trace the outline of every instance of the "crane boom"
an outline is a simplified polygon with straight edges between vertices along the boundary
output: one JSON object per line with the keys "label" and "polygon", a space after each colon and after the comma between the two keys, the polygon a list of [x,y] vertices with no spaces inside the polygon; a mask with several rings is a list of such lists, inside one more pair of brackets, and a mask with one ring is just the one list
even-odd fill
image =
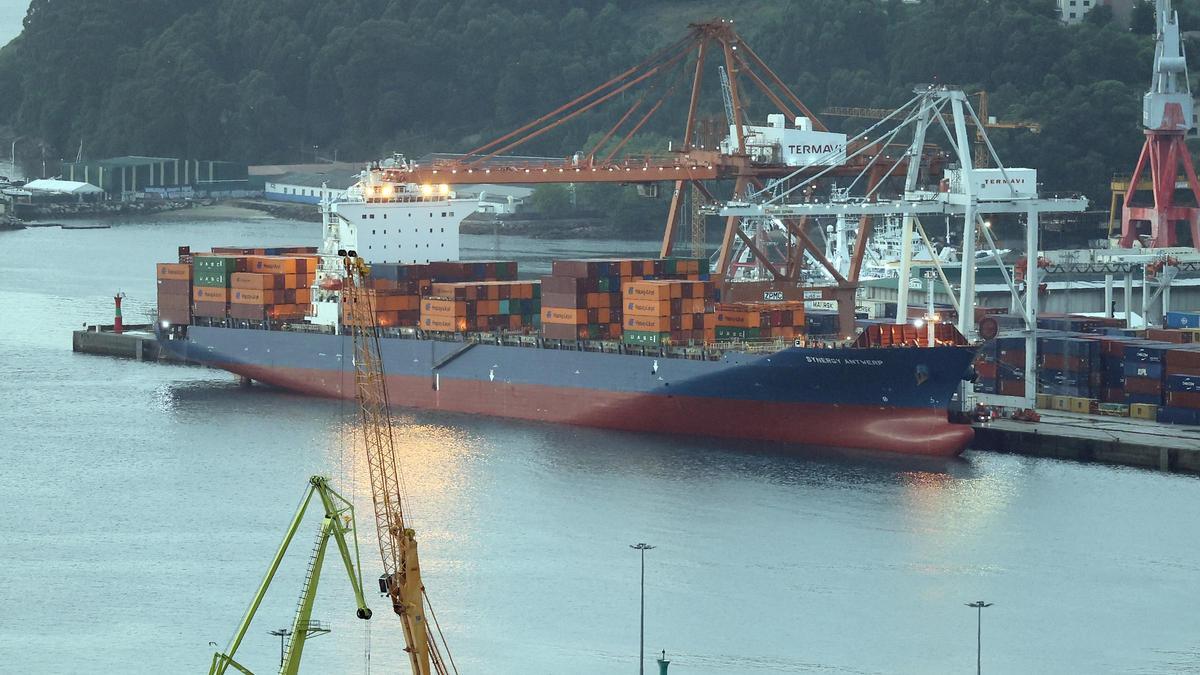
{"label": "crane boom", "polygon": [[403,627],[407,651],[413,675],[444,675],[448,673],[426,617],[424,587],[421,578],[415,532],[405,522],[402,487],[396,456],[393,425],[388,403],[386,382],[380,350],[379,333],[372,297],[367,288],[368,266],[350,251],[344,258],[343,301],[349,301],[348,323],[353,337],[353,354],[356,396],[360,409],[360,430],[368,462],[378,539],[384,572],[380,579],[380,591],[388,595]]}

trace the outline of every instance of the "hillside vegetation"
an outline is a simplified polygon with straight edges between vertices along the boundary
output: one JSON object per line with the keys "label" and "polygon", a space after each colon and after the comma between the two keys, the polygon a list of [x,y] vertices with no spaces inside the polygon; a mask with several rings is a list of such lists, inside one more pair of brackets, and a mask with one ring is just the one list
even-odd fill
{"label": "hillside vegetation", "polygon": [[[806,0],[727,3],[674,0],[446,0],[37,0],[32,1],[22,34],[0,52],[0,120],[11,120],[12,133],[45,142],[49,157],[74,156],[81,141],[88,157],[128,153],[281,162],[338,152],[341,159],[364,159],[401,151],[412,157],[428,151],[462,151],[524,123],[613,75],[685,32],[689,21],[729,15],[749,42],[814,111],[826,105],[896,106],[910,98],[913,84],[936,81],[991,91],[991,115],[1041,122],[1041,135],[1009,131],[993,134],[1007,164],[1037,166],[1049,188],[1079,190],[1105,201],[1110,174],[1130,169],[1141,141],[1140,97],[1149,79],[1152,45],[1144,7],[1136,10],[1132,30],[1114,24],[1103,7],[1078,27],[1059,23],[1052,0],[928,0],[915,6],[894,0]],[[567,156],[621,113],[614,108],[544,136],[522,152]],[[680,96],[645,128],[649,139],[678,137],[685,96]],[[1192,4],[1183,3],[1185,28],[1194,23]],[[708,114],[720,115],[719,97],[707,100]],[[843,129],[855,122],[827,120]]]}

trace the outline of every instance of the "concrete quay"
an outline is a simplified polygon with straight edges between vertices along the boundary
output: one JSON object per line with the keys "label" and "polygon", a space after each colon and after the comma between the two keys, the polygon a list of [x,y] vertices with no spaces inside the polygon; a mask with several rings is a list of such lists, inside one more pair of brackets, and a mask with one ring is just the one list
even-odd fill
{"label": "concrete quay", "polygon": [[86,329],[73,331],[72,346],[74,352],[132,359],[143,361],[157,361],[177,363],[185,363],[171,355],[165,350],[161,350],[151,324],[146,324],[125,326],[123,333],[113,333],[113,325],[108,325],[88,325]]}
{"label": "concrete quay", "polygon": [[1009,453],[1129,466],[1200,475],[1200,427],[1162,424],[1147,420],[1039,410],[1041,421],[1034,423],[1003,419],[974,424],[976,439],[973,448],[977,450]]}

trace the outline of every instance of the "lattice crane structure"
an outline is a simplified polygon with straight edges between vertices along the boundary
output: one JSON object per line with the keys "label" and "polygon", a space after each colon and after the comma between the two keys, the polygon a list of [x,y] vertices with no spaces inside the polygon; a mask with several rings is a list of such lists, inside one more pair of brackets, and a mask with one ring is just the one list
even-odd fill
{"label": "lattice crane structure", "polygon": [[[1171,8],[1170,0],[1156,0],[1156,23],[1155,54],[1151,86],[1143,98],[1143,124],[1146,139],[1133,174],[1129,180],[1122,210],[1122,232],[1119,245],[1129,249],[1136,242],[1147,247],[1164,248],[1179,245],[1179,226],[1183,225],[1190,233],[1192,246],[1200,248],[1200,184],[1184,138],[1193,125],[1193,104],[1184,49],[1177,15]],[[1148,168],[1153,199],[1152,205],[1136,203],[1142,176]],[[1175,200],[1181,169],[1185,177],[1185,186],[1191,193],[1195,205],[1178,205]]]}
{"label": "lattice crane structure", "polygon": [[[925,148],[915,157],[881,139],[860,137],[848,143],[844,134],[831,133],[821,121],[737,33],[731,20],[718,19],[690,25],[686,35],[611,79],[518,128],[462,155],[419,163],[399,158],[371,171],[381,199],[388,193],[388,183],[435,185],[481,183],[522,184],[606,182],[631,184],[674,183],[659,255],[672,256],[681,225],[687,218],[686,201],[712,203],[729,195],[740,196],[761,188],[767,182],[820,174],[825,180],[818,188],[828,190],[831,182],[866,174],[867,179],[853,184],[860,193],[873,194],[888,177],[902,177],[911,158],[930,171],[939,168],[946,158],[936,147]],[[852,323],[854,297],[870,228],[870,216],[860,221],[861,245],[854,250],[849,275],[840,274],[809,235],[806,221],[767,222],[726,217],[722,240],[712,259],[713,278],[723,285],[725,299],[760,300],[766,296],[800,298],[806,259],[830,271],[837,286],[824,292],[840,299],[844,324]],[[562,159],[530,159],[504,156],[558,127],[608,104],[625,108],[594,145]],[[677,92],[680,97],[687,95],[681,135],[659,153],[635,157],[623,152],[628,144]],[[722,68],[729,86],[711,87],[711,94],[728,94],[730,122],[714,136],[712,120],[701,116],[701,98],[706,81],[720,81],[711,61]],[[768,256],[767,235],[786,244],[784,256]],[[693,218],[692,246],[704,231]],[[707,111],[720,114],[725,102],[712,102]],[[750,99],[756,97],[752,122]]]}
{"label": "lattice crane structure", "polygon": [[432,612],[427,610],[428,599],[421,577],[415,533],[405,518],[405,496],[398,461],[394,426],[388,403],[387,386],[380,349],[380,338],[373,297],[368,288],[369,267],[352,252],[340,251],[346,268],[342,287],[343,301],[349,304],[347,325],[352,334],[355,388],[360,415],[357,433],[367,459],[383,573],[379,580],[381,592],[390,598],[394,612],[399,616],[404,631],[405,643],[413,675],[446,675],[457,672]]}

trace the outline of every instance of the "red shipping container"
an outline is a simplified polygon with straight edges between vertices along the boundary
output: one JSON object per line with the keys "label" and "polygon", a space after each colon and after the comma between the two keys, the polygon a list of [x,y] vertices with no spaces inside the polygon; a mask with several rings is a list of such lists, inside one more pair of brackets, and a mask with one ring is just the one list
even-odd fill
{"label": "red shipping container", "polygon": [[1160,395],[1162,391],[1162,382],[1156,378],[1136,377],[1131,377],[1127,376],[1125,379],[1124,392],[1132,394],[1137,394]]}
{"label": "red shipping container", "polygon": [[1167,406],[1194,409],[1200,409],[1200,392],[1167,392],[1166,397],[1166,402]]}

